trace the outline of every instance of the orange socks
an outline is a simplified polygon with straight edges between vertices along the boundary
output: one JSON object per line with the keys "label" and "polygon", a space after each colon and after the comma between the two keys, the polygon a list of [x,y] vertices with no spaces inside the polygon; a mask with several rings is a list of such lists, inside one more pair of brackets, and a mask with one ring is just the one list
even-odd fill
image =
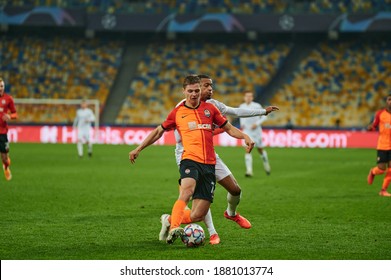
{"label": "orange socks", "polygon": [[[184,211],[184,215],[182,220],[182,224],[190,224],[192,221],[190,217],[191,213],[191,209],[185,209]],[[170,223],[171,225],[171,216],[169,216],[168,220]]]}
{"label": "orange socks", "polygon": [[190,216],[191,214],[191,209],[185,209],[184,212],[183,221],[182,219],[182,224],[190,224],[192,221]]}
{"label": "orange socks", "polygon": [[384,177],[382,186],[382,190],[386,191],[391,181],[391,168],[388,168],[386,171],[385,177]]}
{"label": "orange socks", "polygon": [[386,171],[379,168],[376,166],[374,168],[373,167],[371,171],[372,173],[372,174],[376,175],[380,175],[384,173]]}
{"label": "orange socks", "polygon": [[184,211],[185,213],[186,202],[178,199],[174,204],[173,208],[172,209],[171,220],[171,224],[170,229],[176,228],[180,226],[182,222],[185,215]]}
{"label": "orange socks", "polygon": [[5,164],[3,161],[3,165],[4,169],[7,169],[11,162],[9,157],[8,156],[7,161]]}

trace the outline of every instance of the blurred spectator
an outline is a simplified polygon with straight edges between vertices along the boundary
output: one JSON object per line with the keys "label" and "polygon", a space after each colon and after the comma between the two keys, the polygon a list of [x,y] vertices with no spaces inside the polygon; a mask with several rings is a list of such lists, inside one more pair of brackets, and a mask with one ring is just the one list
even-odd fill
{"label": "blurred spectator", "polygon": [[290,119],[288,116],[287,121],[285,125],[285,128],[289,130],[292,130],[294,127],[293,123],[291,119],[291,117]]}

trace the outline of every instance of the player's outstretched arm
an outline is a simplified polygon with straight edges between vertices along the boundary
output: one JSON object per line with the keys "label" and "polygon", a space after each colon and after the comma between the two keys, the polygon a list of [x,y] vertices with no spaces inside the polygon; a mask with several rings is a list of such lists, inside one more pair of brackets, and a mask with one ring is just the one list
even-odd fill
{"label": "player's outstretched arm", "polygon": [[244,118],[258,116],[262,116],[267,114],[266,109],[251,109],[236,107],[237,108],[227,106],[224,104],[220,102],[218,107],[221,112],[225,115],[227,115],[239,118]]}
{"label": "player's outstretched arm", "polygon": [[244,118],[256,116],[265,116],[269,114],[271,112],[279,110],[280,109],[276,106],[270,106],[265,109],[257,109],[237,108],[227,106],[224,104],[220,102],[218,107],[221,112],[225,115],[234,116],[232,117]]}
{"label": "player's outstretched arm", "polygon": [[152,131],[151,131],[141,144],[135,149],[130,152],[129,155],[129,159],[132,164],[134,164],[138,156],[141,151],[155,142],[159,139],[160,139],[164,132],[164,129],[160,125],[157,127]]}
{"label": "player's outstretched arm", "polygon": [[251,152],[255,144],[253,140],[246,134],[241,131],[228,122],[223,128],[229,135],[235,138],[240,139],[244,139],[247,147],[246,146],[246,150],[249,154]]}
{"label": "player's outstretched arm", "polygon": [[266,107],[266,115],[267,115],[272,112],[274,111],[278,111],[279,109],[279,107],[275,106],[270,106]]}

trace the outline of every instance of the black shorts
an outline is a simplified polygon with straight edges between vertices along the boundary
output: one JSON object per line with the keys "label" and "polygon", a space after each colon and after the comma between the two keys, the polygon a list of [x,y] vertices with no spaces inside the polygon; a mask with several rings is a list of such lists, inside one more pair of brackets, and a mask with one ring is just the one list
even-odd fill
{"label": "black shorts", "polygon": [[0,152],[3,153],[8,153],[9,149],[9,144],[7,134],[0,134]]}
{"label": "black shorts", "polygon": [[193,195],[192,196],[193,199],[200,199],[207,200],[213,202],[215,187],[216,183],[215,170],[215,165],[202,164],[188,159],[183,159],[180,164],[180,171],[181,179],[186,178],[192,178],[196,180],[196,187]]}
{"label": "black shorts", "polygon": [[377,150],[377,163],[387,163],[391,161],[391,150]]}

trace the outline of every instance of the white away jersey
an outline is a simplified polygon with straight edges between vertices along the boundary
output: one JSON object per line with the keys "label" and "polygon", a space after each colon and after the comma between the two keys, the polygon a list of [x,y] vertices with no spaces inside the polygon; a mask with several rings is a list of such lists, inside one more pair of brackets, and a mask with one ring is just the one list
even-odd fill
{"label": "white away jersey", "polygon": [[[250,135],[256,133],[260,133],[261,131],[261,125],[267,118],[267,117],[263,115],[264,116],[256,116],[245,118],[240,118],[240,125],[241,127],[245,133]],[[242,103],[239,107],[239,108],[244,109],[251,109],[256,110],[263,109],[260,103],[252,102],[250,104]],[[254,131],[251,127],[256,123],[257,127]]]}
{"label": "white away jersey", "polygon": [[83,108],[85,109],[80,108],[79,110],[78,108],[76,115],[73,126],[76,127],[76,125],[78,129],[84,129],[89,128],[91,127],[91,123],[95,121],[95,117],[93,111],[89,108]]}

